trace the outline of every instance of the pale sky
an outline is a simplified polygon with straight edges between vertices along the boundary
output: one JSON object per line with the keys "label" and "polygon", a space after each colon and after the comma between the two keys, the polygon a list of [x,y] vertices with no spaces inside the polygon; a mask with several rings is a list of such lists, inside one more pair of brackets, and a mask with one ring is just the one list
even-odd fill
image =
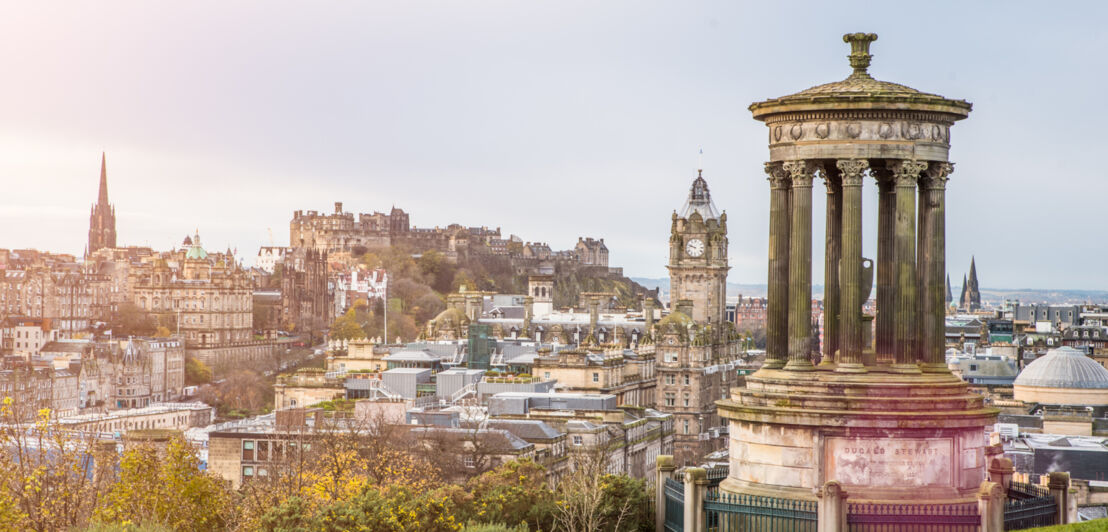
{"label": "pale sky", "polygon": [[[972,115],[952,128],[954,172],[948,187],[948,271],[957,286],[975,253],[983,287],[1108,289],[1107,249],[1099,239],[1107,188],[1103,144],[1108,137],[1106,5],[1100,2],[655,2],[647,1],[264,2],[0,2],[0,248],[28,247],[80,254],[87,239],[89,206],[95,201],[101,150],[107,151],[111,201],[117,206],[119,243],[167,249],[198,227],[206,247],[234,247],[250,264],[271,227],[276,245],[285,245],[293,209],[330,211],[336,199],[354,213],[403,207],[417,226],[488,225],[565,250],[581,235],[605,237],[613,263],[635,276],[664,277],[670,213],[681,206],[696,171],[698,145],[714,200],[729,216],[732,283],[765,283],[769,190],[761,167],[768,156],[766,126],[751,119],[747,105],[848,76],[844,32],[877,32],[872,73],[876,78],[975,103]],[[816,186],[814,266],[817,282],[822,281],[822,186]],[[876,256],[872,185],[867,192],[867,257]]]}

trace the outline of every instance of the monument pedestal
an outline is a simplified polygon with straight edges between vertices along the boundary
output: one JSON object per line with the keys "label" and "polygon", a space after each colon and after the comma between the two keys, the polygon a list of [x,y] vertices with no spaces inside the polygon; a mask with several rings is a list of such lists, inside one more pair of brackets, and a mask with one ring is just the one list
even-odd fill
{"label": "monument pedestal", "polygon": [[731,471],[719,488],[726,492],[794,499],[815,500],[815,491],[827,481],[838,481],[850,495],[851,501],[876,501],[926,503],[973,501],[986,474],[986,427],[995,422],[997,410],[984,407],[982,397],[969,393],[967,384],[952,373],[900,374],[876,365],[863,374],[819,371],[801,373],[767,368],[747,377],[746,387],[733,389],[731,398],[717,403],[721,416],[730,420]]}

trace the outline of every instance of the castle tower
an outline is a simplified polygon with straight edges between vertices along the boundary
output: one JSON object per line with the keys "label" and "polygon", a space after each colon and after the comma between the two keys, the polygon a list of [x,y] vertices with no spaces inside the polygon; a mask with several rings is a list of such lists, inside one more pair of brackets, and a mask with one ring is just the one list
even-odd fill
{"label": "castle tower", "polygon": [[687,200],[679,213],[674,211],[672,219],[669,262],[667,267],[670,273],[670,307],[676,311],[675,302],[686,299],[692,301],[692,319],[699,324],[719,324],[725,321],[726,303],[726,279],[729,268],[727,256],[728,246],[726,222],[726,214],[718,212],[711,198],[707,183],[698,169],[698,176],[692,183]]}
{"label": "castle tower", "polygon": [[102,160],[97,203],[92,206],[90,218],[90,224],[87,251],[90,255],[101,248],[116,248],[116,223],[114,207],[109,203],[107,186],[106,167],[106,154],[102,153]]}

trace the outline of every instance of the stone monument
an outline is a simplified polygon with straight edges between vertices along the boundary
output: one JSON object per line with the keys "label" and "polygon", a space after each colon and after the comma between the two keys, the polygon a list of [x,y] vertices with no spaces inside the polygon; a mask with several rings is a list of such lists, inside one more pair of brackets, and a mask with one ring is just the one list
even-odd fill
{"label": "stone monument", "polygon": [[[972,501],[986,474],[985,431],[998,415],[946,368],[945,357],[945,187],[953,166],[948,160],[951,125],[968,116],[972,104],[873,79],[868,71],[875,34],[845,34],[852,73],[847,79],[750,105],[754,117],[769,127],[770,238],[768,282],[767,352],[765,365],[717,406],[730,425],[730,474],[719,487],[725,492],[810,500],[827,481],[838,481],[852,501],[949,502]],[[826,186],[825,349],[817,365],[811,352],[812,220],[813,183],[818,177]],[[864,183],[873,182],[878,190],[876,285],[877,311],[874,344],[867,341],[870,324],[861,311],[872,282],[863,253],[862,200]]]}

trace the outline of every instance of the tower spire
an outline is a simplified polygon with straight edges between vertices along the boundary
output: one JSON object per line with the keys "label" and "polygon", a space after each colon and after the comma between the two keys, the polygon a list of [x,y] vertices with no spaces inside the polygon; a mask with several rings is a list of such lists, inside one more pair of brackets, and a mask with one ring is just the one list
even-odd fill
{"label": "tower spire", "polygon": [[106,164],[106,153],[102,151],[100,179],[99,184],[98,199],[93,205],[90,215],[88,253],[93,253],[102,248],[116,248],[116,225],[114,207],[109,203],[107,187]]}
{"label": "tower spire", "polygon": [[102,157],[98,198],[98,204],[102,206],[106,206],[109,204],[107,187],[106,164],[106,153],[102,151]]}

